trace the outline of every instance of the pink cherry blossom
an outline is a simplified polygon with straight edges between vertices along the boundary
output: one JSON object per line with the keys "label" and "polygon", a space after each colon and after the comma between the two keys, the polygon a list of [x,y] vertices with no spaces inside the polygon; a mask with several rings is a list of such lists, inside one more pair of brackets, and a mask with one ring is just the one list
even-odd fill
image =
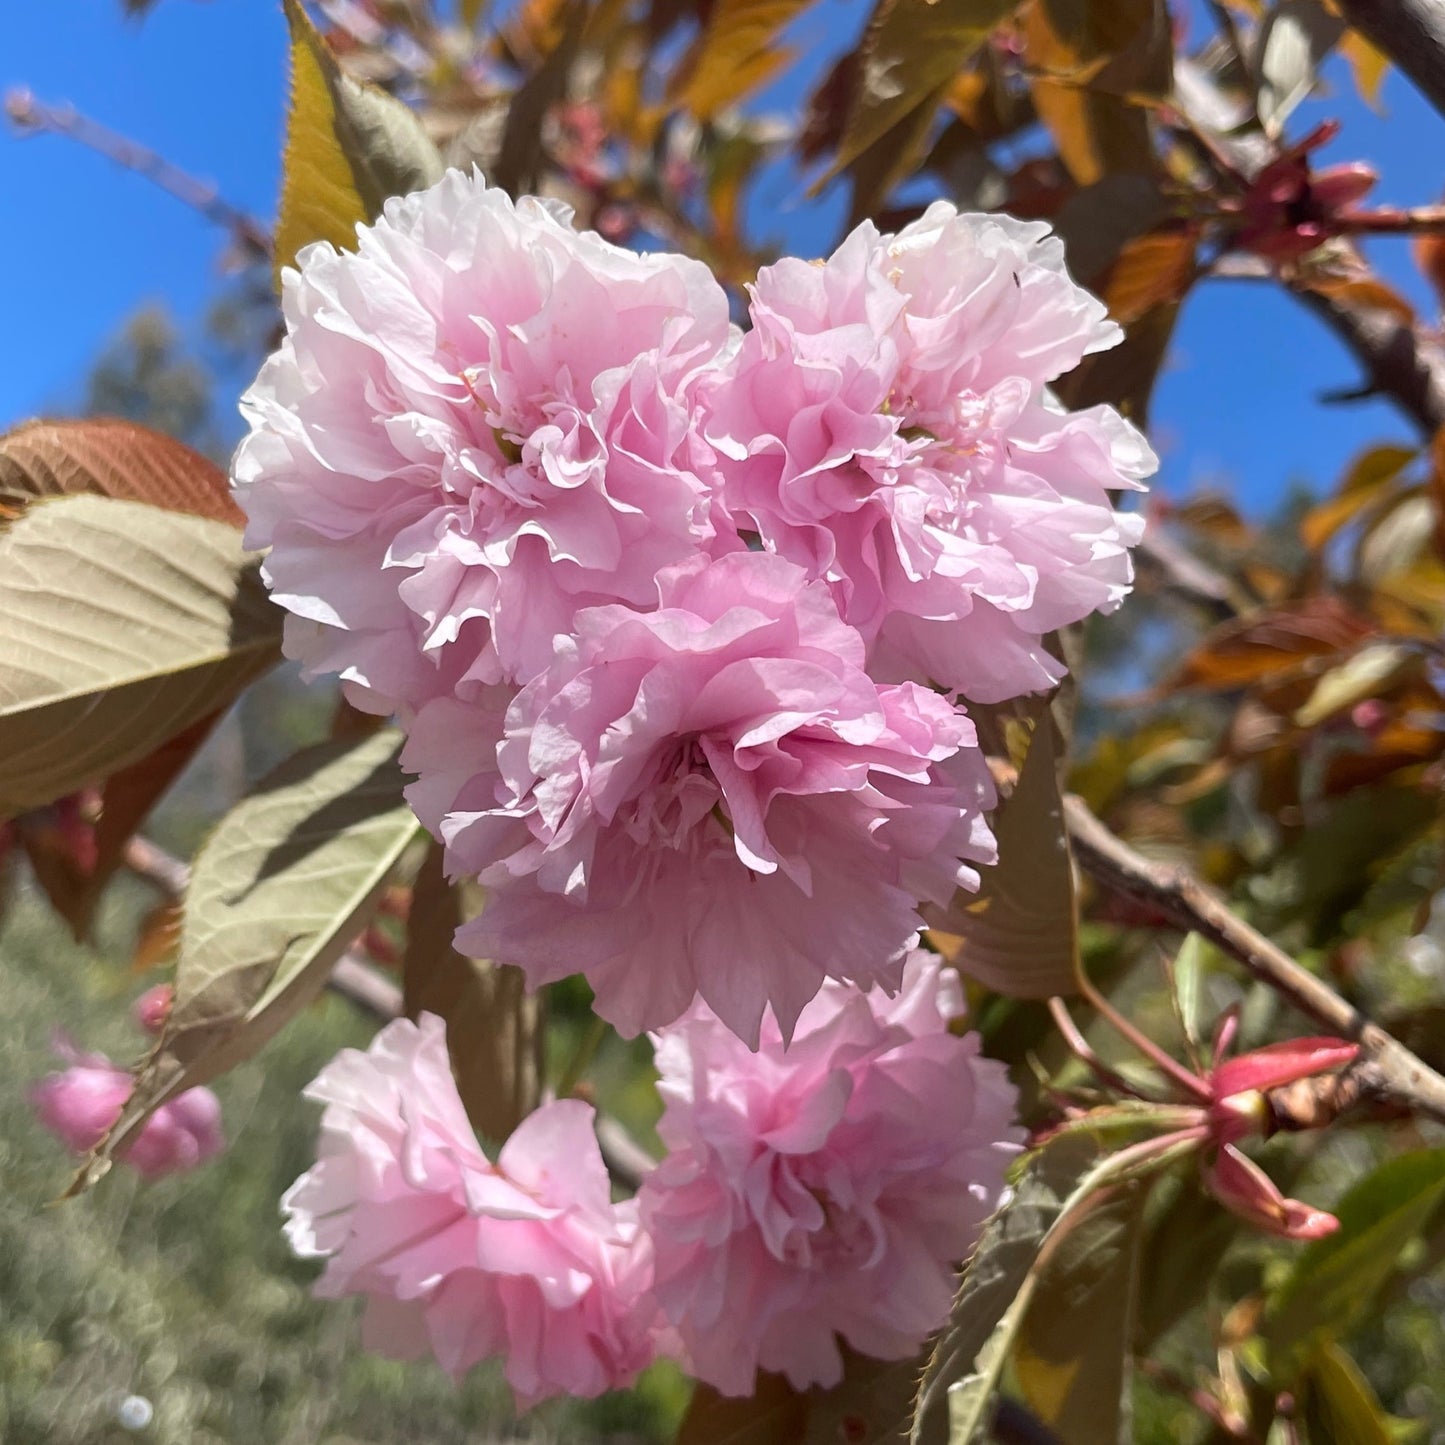
{"label": "pink cherry blossom", "polygon": [[[30,1099],[41,1124],[79,1155],[96,1146],[115,1122],[132,1089],[132,1073],[113,1064],[104,1054],[79,1052],[65,1037],[56,1037],[55,1051],[68,1067],[43,1079],[31,1090]],[[219,1100],[208,1088],[198,1087],[183,1092],[159,1107],[117,1156],[148,1179],[192,1169],[225,1148]]]}
{"label": "pink cherry blossom", "polygon": [[324,1298],[364,1295],[363,1345],[390,1358],[415,1359],[429,1352],[455,1378],[486,1357],[503,1356],[508,1380],[524,1407],[558,1393],[589,1397],[628,1383],[652,1358],[648,1255],[638,1243],[635,1204],[612,1204],[609,1182],[592,1127],[592,1108],[574,1099],[549,1103],[523,1121],[491,1164],[477,1143],[450,1072],[443,1021],[426,1013],[415,1023],[401,1018],[384,1027],[366,1051],[344,1050],[305,1091],[324,1105],[319,1161],[283,1197],[287,1237],[298,1255],[328,1259],[315,1293]]}
{"label": "pink cherry blossom", "polygon": [[442,700],[419,714],[402,763],[421,777],[408,794],[422,821],[446,842],[450,871],[479,878],[489,894],[485,910],[458,933],[459,948],[523,967],[534,986],[580,970],[593,985],[598,1012],[627,1034],[673,1022],[699,994],[740,1037],[753,1042],[768,1004],[785,1036],[827,975],[897,989],[905,952],[917,942],[920,900],[942,901],[978,880],[968,861],[992,861],[994,843],[982,816],[993,794],[970,721],[943,698],[913,683],[879,687],[865,674],[863,639],[840,620],[826,588],[777,556],[746,552],[664,568],[658,579],[659,610],[643,613],[618,605],[581,611],[549,668],[505,707]]}
{"label": "pink cherry blossom", "polygon": [[928,680],[988,703],[1051,687],[1064,670],[1042,644],[1045,633],[1117,605],[1131,586],[1130,552],[1143,521],[1115,510],[1108,492],[1136,486],[1156,465],[1144,437],[1108,407],[1065,413],[1047,387],[1087,354],[1115,345],[1122,335],[1097,301],[1067,276],[1061,242],[1042,224],[964,213],[941,201],[895,236],[863,223],[821,267],[787,258],[759,273],[750,308],[753,325],[729,369],[708,382],[707,436],[723,458],[725,500],[737,524],[832,586],[843,616],[869,640],[873,673]]}
{"label": "pink cherry blossom", "polygon": [[473,681],[525,680],[547,665],[553,634],[567,631],[578,608],[618,600],[646,604],[657,568],[715,544],[705,472],[712,461],[695,422],[695,378],[731,342],[725,295],[705,265],[673,254],[637,255],[571,229],[567,209],[531,197],[515,203],[474,176],[454,171],[431,189],[388,202],[375,225],[359,228],[355,253],[314,244],[284,277],[285,338],[241,403],[252,429],[237,454],[232,475],[252,546],[272,548],[264,566],[274,599],[290,611],[285,645],[310,674],[340,673],[356,703],[377,712],[409,707]]}
{"label": "pink cherry blossom", "polygon": [[726,1394],[750,1394],[757,1369],[783,1373],[795,1387],[836,1384],[843,1370],[837,1337],[864,1353],[884,1360],[911,1355],[947,1317],[955,1285],[955,1263],[967,1254],[1002,1195],[1005,1169],[1024,1139],[1015,1122],[1016,1095],[1001,1064],[980,1057],[977,1034],[954,1035],[946,1024],[962,1008],[956,979],[927,954],[911,954],[897,1000],[830,982],[802,1013],[790,1048],[771,1017],[755,1054],[701,1004],[655,1038],[665,1109],[658,1130],[670,1153],[644,1183],[640,1196],[644,1225],[653,1240],[656,1297],[678,1336],[687,1368]]}

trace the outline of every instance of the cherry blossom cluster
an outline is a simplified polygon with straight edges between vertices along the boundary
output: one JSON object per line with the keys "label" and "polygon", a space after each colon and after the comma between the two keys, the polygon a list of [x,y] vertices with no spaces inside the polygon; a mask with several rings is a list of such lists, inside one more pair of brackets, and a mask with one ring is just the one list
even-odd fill
{"label": "cherry blossom cluster", "polygon": [[580,970],[592,984],[599,1013],[629,1035],[672,1024],[699,1000],[752,1046],[768,1011],[786,1039],[827,978],[896,992],[926,904],[946,902],[993,858],[992,789],[965,706],[1047,689],[1061,676],[1044,634],[1121,601],[1141,521],[1111,503],[1155,464],[1144,438],[1108,407],[1068,413],[1048,388],[1085,356],[1120,339],[1101,304],[1071,281],[1048,227],[935,206],[894,236],[864,223],[822,264],[785,259],[758,274],[745,335],[730,323],[728,297],[704,264],[675,255],[633,253],[571,228],[566,210],[453,171],[433,189],[391,202],[348,252],[313,245],[284,280],[285,337],[242,403],[252,429],[234,461],[234,483],[275,599],[288,610],[286,648],[309,675],[338,674],[356,705],[401,719],[415,812],[445,846],[449,872],[481,881],[489,905],[458,937],[461,949],[520,966],[534,986]]}
{"label": "cherry blossom cluster", "polygon": [[802,1387],[839,1380],[842,1344],[879,1358],[907,1357],[946,1319],[955,1271],[1003,1194],[1006,1165],[1020,1146],[1011,1084],[960,1030],[958,980],[917,948],[925,905],[947,903],[994,859],[991,780],[966,709],[1051,688],[1062,674],[1044,636],[1122,600],[1141,522],[1112,503],[1154,468],[1144,438],[1107,407],[1068,413],[1049,386],[1120,333],[1099,302],[1072,283],[1049,228],[935,206],[894,236],[863,224],[823,263],[783,260],[759,273],[741,332],[710,270],[678,255],[636,254],[572,229],[567,211],[454,171],[433,189],[391,202],[348,252],[315,245],[284,278],[285,337],[242,403],[252,427],[232,471],[274,597],[287,611],[286,648],[308,675],[337,674],[355,705],[401,721],[412,808],[443,846],[450,876],[481,882],[487,905],[456,936],[461,951],[521,967],[534,988],[580,970],[602,1016],[625,1034],[653,1033],[666,1156],[631,1200],[614,1202],[586,1104],[556,1099],[525,1119],[493,1159],[478,1144],[455,1090],[441,1020],[398,1021],[327,1067],[310,1091],[324,1106],[321,1158],[284,1200],[292,1246],[327,1261],[320,1292],[366,1297],[365,1341],[402,1358],[430,1354],[454,1374],[499,1355],[520,1402],[618,1387],[661,1354],[727,1394],[748,1394],[762,1369]]}
{"label": "cherry blossom cluster", "polygon": [[364,1296],[363,1341],[369,1349],[404,1360],[430,1355],[456,1377],[484,1358],[499,1357],[521,1405],[561,1393],[587,1397],[627,1384],[656,1357],[670,1357],[726,1394],[751,1394],[758,1369],[783,1372],[796,1387],[836,1384],[843,1370],[838,1340],[882,1359],[907,1357],[947,1318],[956,1266],[1001,1198],[1005,1169],[1022,1142],[1003,1065],[980,1057],[977,1036],[949,1032],[960,1003],[956,979],[926,954],[911,954],[897,998],[829,981],[798,1017],[790,1048],[770,1013],[753,1052],[701,1002],[654,1039],[665,1109],[659,1132],[669,1152],[633,1199],[614,1203],[588,1105],[572,1098],[548,1102],[524,1120],[491,1163],[474,1136],[452,1080],[442,1022],[431,1014],[387,1025],[366,1052],[343,1051],[307,1091],[324,1105],[320,1161],[286,1193],[287,1235],[298,1254],[327,1260],[317,1291],[324,1297]]}

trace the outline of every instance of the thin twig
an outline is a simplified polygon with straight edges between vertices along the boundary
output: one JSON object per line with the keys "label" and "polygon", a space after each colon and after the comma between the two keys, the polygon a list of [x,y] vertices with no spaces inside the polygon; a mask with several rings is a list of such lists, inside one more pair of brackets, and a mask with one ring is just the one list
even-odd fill
{"label": "thin twig", "polygon": [[155,151],[99,124],[69,105],[50,105],[36,99],[27,89],[17,88],[5,95],[5,110],[21,134],[49,133],[65,137],[146,178],[201,215],[230,232],[235,240],[259,259],[271,255],[270,232],[260,221],[223,199],[214,185],[204,182],[177,167]]}
{"label": "thin twig", "polygon": [[1065,797],[1065,817],[1075,858],[1081,867],[1106,888],[1148,906],[1183,930],[1196,932],[1224,951],[1304,1014],[1332,1033],[1360,1043],[1361,1057],[1351,1070],[1359,1085],[1362,1098],[1386,1098],[1445,1124],[1445,1079],[1236,914],[1185,869],[1148,860],[1109,830],[1076,795]]}

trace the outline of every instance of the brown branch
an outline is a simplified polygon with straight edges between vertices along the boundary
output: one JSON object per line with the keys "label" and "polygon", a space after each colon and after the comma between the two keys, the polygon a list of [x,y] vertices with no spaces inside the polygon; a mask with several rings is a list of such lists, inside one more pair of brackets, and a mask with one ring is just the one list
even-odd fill
{"label": "brown branch", "polygon": [[214,185],[197,179],[171,163],[158,153],[90,119],[70,105],[50,105],[36,99],[26,88],[15,88],[5,95],[5,110],[21,134],[49,133],[68,138],[102,155],[119,166],[139,174],[209,220],[229,231],[235,241],[259,260],[271,255],[271,237],[267,228],[255,218],[224,200]]}
{"label": "brown branch", "polygon": [[328,979],[328,988],[380,1021],[388,1022],[400,1016],[403,1010],[402,989],[382,972],[364,962],[352,951],[348,951],[336,962]]}
{"label": "brown branch", "polygon": [[1386,310],[1337,300],[1297,286],[1291,291],[1301,303],[1316,314],[1358,358],[1366,374],[1367,385],[1350,394],[1361,397],[1377,395],[1391,399],[1428,437],[1445,424],[1445,349],[1424,325],[1401,318]]}
{"label": "brown branch", "polygon": [[1384,1099],[1445,1123],[1445,1080],[1390,1035],[1227,907],[1223,901],[1182,868],[1150,861],[1110,831],[1076,795],[1065,798],[1065,817],[1075,857],[1081,868],[1107,889],[1151,908],[1181,929],[1197,933],[1219,947],[1319,1026],[1362,1045],[1360,1058],[1350,1072],[1361,1099]]}
{"label": "brown branch", "polygon": [[1383,206],[1364,211],[1348,212],[1336,216],[1330,221],[1331,229],[1338,235],[1405,235],[1437,233],[1445,229],[1445,206],[1433,205],[1413,208],[1403,208]]}
{"label": "brown branch", "polygon": [[1337,9],[1350,27],[1358,31],[1402,70],[1441,114],[1445,116],[1445,0],[1337,0]]}

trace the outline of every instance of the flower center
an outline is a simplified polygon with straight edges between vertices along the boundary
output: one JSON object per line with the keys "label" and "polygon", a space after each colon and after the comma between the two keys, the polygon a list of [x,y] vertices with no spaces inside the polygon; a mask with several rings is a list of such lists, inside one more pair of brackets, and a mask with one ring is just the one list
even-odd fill
{"label": "flower center", "polygon": [[722,794],[697,738],[681,739],[660,761],[653,783],[642,790],[621,824],[629,836],[647,846],[680,849],[689,844],[696,829],[711,815],[727,826],[720,809]]}

